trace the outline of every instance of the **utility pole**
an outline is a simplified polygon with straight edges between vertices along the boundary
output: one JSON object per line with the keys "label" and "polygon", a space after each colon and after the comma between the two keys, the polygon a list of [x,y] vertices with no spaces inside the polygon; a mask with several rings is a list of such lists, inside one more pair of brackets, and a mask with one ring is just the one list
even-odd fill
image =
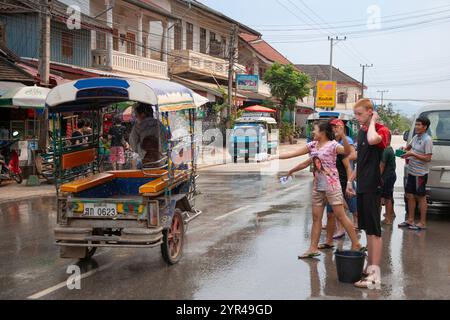
{"label": "utility pole", "polygon": [[[48,87],[49,85],[50,63],[50,23],[51,19],[49,9],[50,5],[49,0],[40,0],[41,7],[40,14],[40,44],[39,67],[39,73],[40,77],[41,85]],[[38,145],[40,150],[45,150],[47,145],[48,127],[48,113],[46,107],[43,114],[40,118],[40,128]]]}
{"label": "utility pole", "polygon": [[330,41],[330,81],[333,81],[332,75],[333,71],[332,61],[333,59],[333,46],[335,43],[334,44],[335,40],[337,44],[338,41],[344,41],[346,40],[346,36],[345,36],[342,38],[340,38],[337,36],[333,38],[333,37],[328,36],[328,40]]}
{"label": "utility pole", "polygon": [[362,65],[364,64],[360,64],[360,67],[362,67],[362,83],[361,94],[361,98],[364,98],[364,80],[365,72],[365,68],[373,67],[373,64],[367,65],[369,64]]}
{"label": "utility pole", "polygon": [[388,90],[377,90],[377,92],[381,93],[381,106],[383,106],[384,93],[386,93],[390,91]]}
{"label": "utility pole", "polygon": [[[233,25],[233,27],[231,37],[229,53],[228,74],[228,106],[229,104],[228,113],[228,118],[231,119],[232,112],[233,108],[233,71],[236,48],[236,44],[237,36],[238,29],[236,25]],[[227,127],[229,127],[231,123],[230,121],[227,125]]]}

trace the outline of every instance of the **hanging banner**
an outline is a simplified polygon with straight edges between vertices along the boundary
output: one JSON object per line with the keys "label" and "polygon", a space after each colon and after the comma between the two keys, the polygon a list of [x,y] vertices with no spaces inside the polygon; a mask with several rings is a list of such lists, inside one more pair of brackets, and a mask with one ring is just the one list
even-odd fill
{"label": "hanging banner", "polygon": [[336,82],[334,81],[317,81],[316,105],[316,107],[323,108],[334,108],[336,104]]}

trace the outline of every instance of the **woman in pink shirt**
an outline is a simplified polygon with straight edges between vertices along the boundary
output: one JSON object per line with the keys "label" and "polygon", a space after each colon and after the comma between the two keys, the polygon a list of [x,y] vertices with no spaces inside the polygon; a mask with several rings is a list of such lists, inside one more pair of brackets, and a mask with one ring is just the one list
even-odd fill
{"label": "woman in pink shirt", "polygon": [[[314,181],[312,195],[312,201],[313,221],[310,247],[305,253],[299,256],[299,259],[319,257],[318,246],[320,238],[322,217],[326,203],[330,204],[336,217],[346,230],[352,242],[351,250],[360,250],[362,249],[351,221],[345,213],[343,191],[340,184],[339,176],[336,164],[336,154],[350,155],[351,149],[345,134],[340,134],[343,138],[343,146],[333,139],[334,137],[330,123],[322,121],[314,124],[314,140],[301,148],[297,151],[280,155],[277,159],[287,159],[297,157],[309,153],[312,161],[313,167]],[[305,167],[302,163],[290,170],[289,175]],[[343,126],[339,130],[345,130]],[[269,159],[276,159],[276,157],[272,157]]]}

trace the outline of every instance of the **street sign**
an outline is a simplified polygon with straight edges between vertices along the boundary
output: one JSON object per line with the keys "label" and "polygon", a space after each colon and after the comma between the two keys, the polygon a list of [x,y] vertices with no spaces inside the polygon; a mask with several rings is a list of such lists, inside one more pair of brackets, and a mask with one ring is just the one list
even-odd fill
{"label": "street sign", "polygon": [[334,108],[336,103],[336,82],[334,81],[317,81],[316,107],[323,108]]}
{"label": "street sign", "polygon": [[237,89],[240,90],[245,90],[247,91],[258,92],[259,75],[236,74]]}

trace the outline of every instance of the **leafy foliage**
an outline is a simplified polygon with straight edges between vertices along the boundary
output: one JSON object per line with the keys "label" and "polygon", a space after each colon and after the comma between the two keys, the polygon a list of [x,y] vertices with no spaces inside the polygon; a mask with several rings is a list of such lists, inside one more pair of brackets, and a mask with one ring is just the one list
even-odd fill
{"label": "leafy foliage", "polygon": [[286,65],[275,63],[267,70],[264,76],[264,81],[270,86],[272,95],[278,99],[279,99],[282,110],[293,110],[296,104],[297,99],[302,99],[309,94],[309,87],[310,79],[308,75],[297,70],[292,64]]}
{"label": "leafy foliage", "polygon": [[393,131],[397,130],[401,132],[408,130],[410,126],[410,119],[395,111],[394,111],[392,102],[387,105],[382,105],[378,106],[378,113],[382,122],[391,130]]}

